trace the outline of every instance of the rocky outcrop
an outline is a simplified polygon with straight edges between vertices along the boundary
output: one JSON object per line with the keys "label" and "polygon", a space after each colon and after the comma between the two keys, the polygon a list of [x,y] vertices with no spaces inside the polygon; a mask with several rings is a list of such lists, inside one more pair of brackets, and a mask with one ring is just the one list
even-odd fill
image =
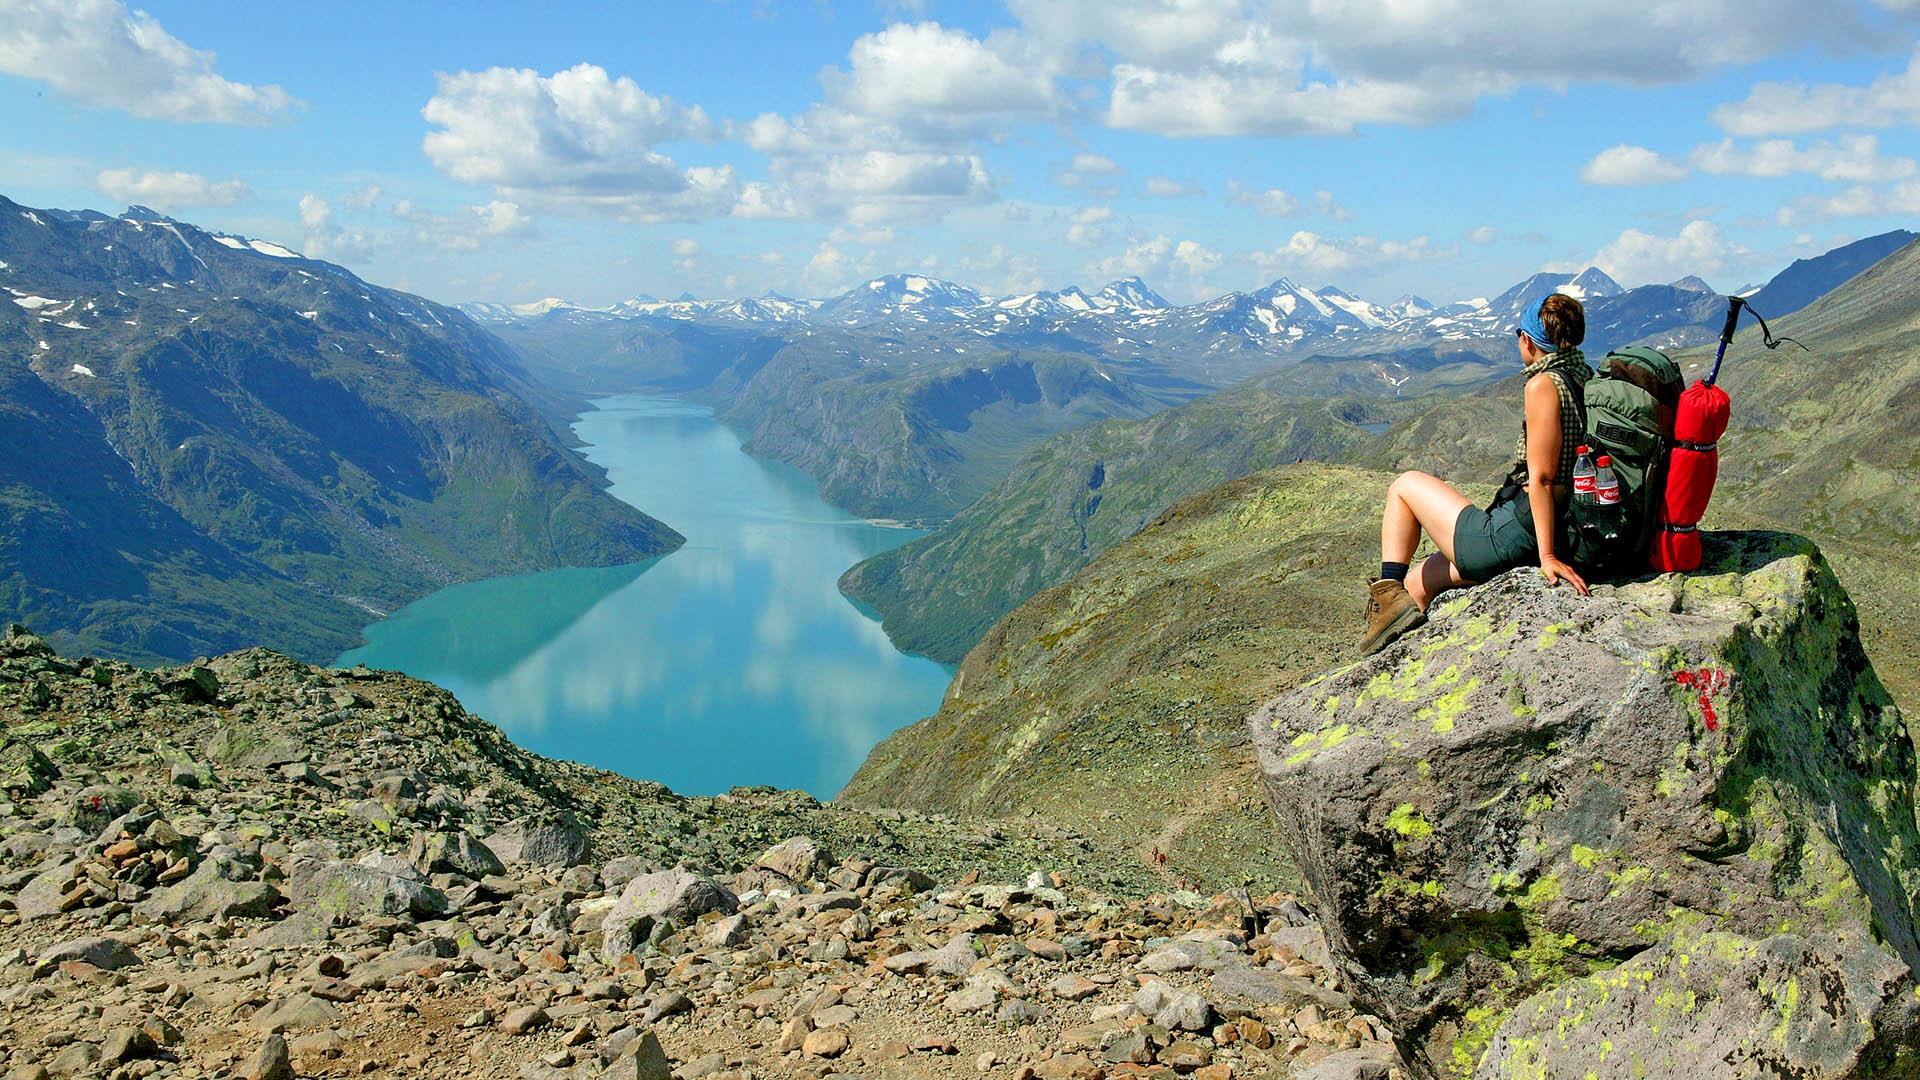
{"label": "rocky outcrop", "polygon": [[1390,1021],[1417,1073],[1482,1077],[1791,1076],[1813,1078],[1912,1075],[1920,1068],[1915,895],[1920,869],[1914,806],[1915,754],[1901,717],[1861,651],[1853,605],[1811,543],[1781,533],[1721,534],[1701,572],[1596,588],[1591,598],[1545,587],[1537,573],[1523,569],[1439,603],[1426,630],[1269,703],[1249,719],[1282,843],[1302,868],[1334,957],[1359,1002]]}
{"label": "rocky outcrop", "polygon": [[1038,1078],[1358,1076],[1394,1056],[1383,1024],[1357,1010],[1330,970],[1317,930],[1291,895],[1118,895],[1089,885],[1113,874],[1110,856],[1058,829],[1046,840],[1020,825],[861,812],[759,788],[701,800],[525,753],[435,689],[397,676],[312,669],[261,653],[212,660],[216,694],[175,695],[176,674],[61,659],[0,637],[0,727],[47,760],[38,793],[0,796],[0,1071],[8,1080],[396,1076],[417,1080],[711,1080],[838,1075],[950,1080],[963,1075]]}

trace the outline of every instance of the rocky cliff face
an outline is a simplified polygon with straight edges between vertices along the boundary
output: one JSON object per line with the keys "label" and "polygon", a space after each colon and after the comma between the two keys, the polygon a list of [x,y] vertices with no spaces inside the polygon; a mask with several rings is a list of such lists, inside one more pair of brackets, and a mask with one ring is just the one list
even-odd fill
{"label": "rocky cliff face", "polygon": [[1719,534],[1701,573],[1598,588],[1590,599],[1543,587],[1537,574],[1520,570],[1440,604],[1430,625],[1372,659],[1335,672],[1261,707],[1249,720],[1282,844],[1299,864],[1356,998],[1393,1024],[1416,1071],[1428,1076],[1559,1077],[1911,1076],[1920,1068],[1914,900],[1920,869],[1914,810],[1915,756],[1901,717],[1861,650],[1853,605],[1811,543],[1779,533]]}

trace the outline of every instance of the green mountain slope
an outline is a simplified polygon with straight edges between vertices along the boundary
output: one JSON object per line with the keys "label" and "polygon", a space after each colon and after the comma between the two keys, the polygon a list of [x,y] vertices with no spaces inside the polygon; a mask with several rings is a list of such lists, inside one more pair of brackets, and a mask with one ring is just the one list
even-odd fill
{"label": "green mountain slope", "polygon": [[[1772,352],[1761,348],[1757,329],[1743,330],[1729,351],[1721,381],[1733,400],[1734,427],[1722,446],[1722,478],[1738,487],[1744,510],[1782,520],[1796,520],[1818,533],[1912,551],[1920,540],[1920,505],[1914,494],[1920,478],[1920,297],[1920,240],[1895,252],[1812,305],[1772,325],[1777,334],[1793,336],[1813,351],[1804,353],[1787,344]],[[1683,367],[1710,365],[1710,353],[1681,357]]]}
{"label": "green mountain slope", "polygon": [[267,566],[216,543],[143,488],[127,462],[115,454],[98,419],[82,403],[49,387],[24,365],[0,364],[0,445],[15,451],[0,454],[0,602],[9,619],[32,619],[61,627],[62,642],[144,658],[210,655],[229,643],[247,640],[258,627],[256,612],[278,613],[285,646],[315,655],[352,636],[367,617],[363,610],[319,594]]}
{"label": "green mountain slope", "polygon": [[[1037,449],[1003,484],[930,536],[857,565],[842,580],[846,591],[879,611],[896,642],[940,659],[956,660],[999,618],[1033,593],[1063,581],[1100,549],[1127,535],[1157,507],[1233,476],[1305,455],[1389,470],[1419,468],[1466,483],[1492,481],[1511,452],[1520,412],[1517,375],[1457,395],[1390,401],[1283,402],[1271,387],[1285,372],[1184,405],[1143,422],[1120,422],[1057,438]],[[1787,528],[1817,537],[1862,605],[1864,635],[1889,684],[1908,701],[1920,687],[1914,619],[1920,612],[1920,576],[1894,573],[1916,554],[1915,487],[1920,358],[1920,245],[1908,245],[1775,328],[1805,340],[1816,352],[1760,350],[1756,330],[1742,330],[1722,379],[1734,397],[1733,429],[1723,447],[1723,479],[1708,525]],[[1378,438],[1348,429],[1339,439],[1311,437],[1340,418],[1390,424]],[[1703,372],[1712,352],[1699,348],[1677,355],[1693,376]],[[1085,482],[1098,471],[1103,476],[1102,499],[1091,507]],[[1355,556],[1355,572],[1366,572],[1363,554]]]}
{"label": "green mountain slope", "polygon": [[[12,618],[31,621],[65,644],[140,660],[177,659],[258,643],[323,660],[355,641],[357,625],[446,583],[483,576],[566,565],[628,563],[677,547],[678,534],[604,493],[604,477],[568,448],[541,410],[555,407],[505,347],[454,310],[367,284],[339,267],[204,232],[139,210],[121,218],[30,210],[0,198],[0,362],[12,370],[9,423],[20,435],[0,448],[17,550],[4,564]],[[49,532],[77,537],[58,566],[26,538]]]}
{"label": "green mountain slope", "polygon": [[1132,534],[1170,502],[1254,471],[1304,460],[1344,462],[1391,469],[1419,467],[1468,483],[1491,480],[1510,449],[1519,418],[1517,382],[1512,377],[1465,392],[1400,400],[1369,398],[1302,399],[1295,390],[1301,365],[1138,421],[1109,421],[1047,440],[1019,462],[1001,483],[938,530],[912,543],[865,560],[842,576],[842,590],[878,611],[897,646],[956,663],[993,623],[1036,592],[1065,580],[1102,550]]}
{"label": "green mountain slope", "polygon": [[1035,445],[1060,432],[1106,418],[1143,416],[1166,406],[1168,400],[1086,358],[1068,355],[1001,353],[881,380],[867,371],[857,355],[836,350],[826,354],[800,344],[783,350],[732,397],[720,416],[745,432],[745,450],[797,466],[818,479],[825,499],[864,516],[915,521],[944,520],[985,492]]}
{"label": "green mountain slope", "polygon": [[939,713],[895,733],[876,748],[839,798],[854,805],[914,807],[959,814],[1038,815],[1105,842],[1133,845],[1144,860],[1164,853],[1167,873],[1215,886],[1291,881],[1291,870],[1278,861],[1253,771],[1243,720],[1254,705],[1344,655],[1358,631],[1363,594],[1355,554],[1375,542],[1386,474],[1322,465],[1298,465],[1246,476],[1179,502],[1138,533],[1106,550],[1066,583],[1037,594],[996,625],[962,663]]}
{"label": "green mountain slope", "polygon": [[1175,498],[1262,469],[1304,458],[1322,460],[1344,456],[1375,437],[1339,415],[1339,407],[1251,387],[1247,392],[1214,395],[1140,421],[1108,421],[1052,438],[1022,460],[994,490],[962,511],[952,522],[922,540],[869,559],[850,569],[840,582],[844,592],[883,613],[886,630],[900,648],[956,663],[997,620],[1036,592],[1065,580],[1105,549],[1135,533]]}

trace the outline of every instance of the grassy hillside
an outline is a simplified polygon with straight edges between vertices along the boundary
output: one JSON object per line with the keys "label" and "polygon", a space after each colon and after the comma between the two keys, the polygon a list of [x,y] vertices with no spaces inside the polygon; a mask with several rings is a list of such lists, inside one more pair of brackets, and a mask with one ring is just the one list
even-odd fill
{"label": "grassy hillside", "polygon": [[[1834,292],[1773,325],[1775,332],[1803,341],[1811,353],[1786,345],[1772,351],[1761,348],[1757,329],[1744,330],[1730,349],[1721,381],[1734,401],[1735,426],[1722,445],[1722,477],[1737,487],[1745,511],[1783,521],[1794,521],[1820,534],[1913,553],[1920,540],[1920,501],[1914,497],[1920,477],[1920,296],[1920,241],[1916,241],[1871,267]],[[1680,359],[1684,367],[1710,365],[1711,354],[1692,353]]]}
{"label": "grassy hillside", "polygon": [[1108,421],[1050,439],[1020,462],[997,487],[931,536],[857,564],[841,580],[843,591],[882,612],[887,630],[899,647],[955,663],[1004,615],[1036,592],[1060,582],[1158,515],[1171,499],[1259,470],[1304,458],[1322,460],[1346,455],[1374,437],[1324,402],[1299,400],[1256,388],[1245,393],[1214,395],[1140,421]]}
{"label": "grassy hillside", "polygon": [[11,522],[0,573],[5,618],[36,624],[63,646],[142,661],[177,660],[260,643],[317,661],[337,655],[372,617],[454,581],[558,566],[624,564],[673,549],[681,540],[671,529],[606,494],[604,475],[569,449],[547,418],[553,395],[535,388],[510,351],[457,311],[368,284],[341,268],[142,213],[119,218],[27,210],[1,198],[0,365],[9,368],[0,495]]}
{"label": "grassy hillside", "polygon": [[1359,631],[1364,597],[1355,555],[1377,542],[1377,509],[1389,477],[1353,468],[1300,464],[1244,477],[1177,503],[1139,532],[1108,549],[1064,584],[1039,593],[998,624],[964,660],[938,714],[895,733],[876,748],[839,798],[855,805],[916,807],[960,814],[1039,815],[1106,842],[1132,844],[1143,861],[1162,851],[1167,874],[1215,888],[1238,884],[1279,885],[1293,878],[1276,853],[1253,771],[1243,720],[1255,704],[1347,655]]}

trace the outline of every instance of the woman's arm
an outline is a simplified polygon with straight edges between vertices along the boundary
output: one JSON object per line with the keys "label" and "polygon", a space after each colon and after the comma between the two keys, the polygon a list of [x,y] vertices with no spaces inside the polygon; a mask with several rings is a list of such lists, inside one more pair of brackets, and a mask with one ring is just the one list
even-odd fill
{"label": "woman's arm", "polygon": [[1550,585],[1564,579],[1584,596],[1588,591],[1585,583],[1575,571],[1558,557],[1556,515],[1553,490],[1557,482],[1562,448],[1559,394],[1551,376],[1541,373],[1528,381],[1525,391],[1525,407],[1527,430],[1528,499],[1542,572]]}

